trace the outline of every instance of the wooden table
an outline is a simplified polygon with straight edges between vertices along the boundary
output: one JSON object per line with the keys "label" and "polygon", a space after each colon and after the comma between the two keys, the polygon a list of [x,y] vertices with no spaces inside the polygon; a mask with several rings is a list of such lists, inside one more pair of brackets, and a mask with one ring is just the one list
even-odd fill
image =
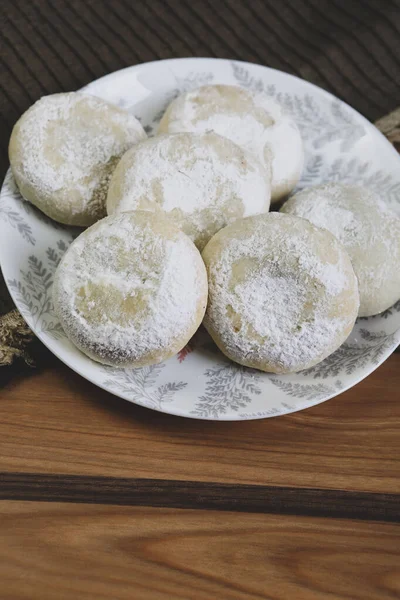
{"label": "wooden table", "polygon": [[[79,377],[42,349],[45,355],[38,370],[0,370],[0,600],[243,600],[392,600],[400,597],[400,456],[400,354],[395,355],[356,388],[313,409],[276,419],[237,423],[217,423],[185,420],[152,412],[113,397]],[[1,55],[0,60],[0,177],[8,167],[7,145],[12,126],[23,111],[44,94],[77,89],[96,78],[126,66],[152,60],[184,56],[216,56],[261,63],[303,77],[341,97],[373,121],[400,105],[399,54],[400,10],[398,0],[289,0],[281,4],[273,0],[112,0],[0,0]]]}
{"label": "wooden table", "polygon": [[192,421],[157,413],[131,404],[94,387],[54,358],[46,358],[46,368],[24,371],[2,383],[0,409],[0,507],[0,597],[5,600],[169,599],[380,600],[400,598],[400,467],[400,354],[396,353],[364,382],[338,397],[309,410],[273,419],[232,423]]}

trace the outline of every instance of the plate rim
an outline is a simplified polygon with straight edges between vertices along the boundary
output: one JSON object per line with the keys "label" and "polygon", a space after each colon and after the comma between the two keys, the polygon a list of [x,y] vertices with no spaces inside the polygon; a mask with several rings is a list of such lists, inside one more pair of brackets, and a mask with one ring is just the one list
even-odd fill
{"label": "plate rim", "polygon": [[373,129],[386,144],[388,144],[393,155],[399,159],[400,155],[379,129],[360,112],[338,96],[314,83],[293,74],[258,63],[239,60],[233,58],[201,57],[180,57],[155,60],[124,67],[95,79],[76,91],[83,91],[91,85],[97,82],[112,78],[117,74],[131,70],[135,70],[140,67],[146,67],[160,63],[176,63],[190,61],[208,61],[244,65],[248,67],[259,67],[275,73],[278,73],[312,88],[321,93],[331,100],[339,100],[342,104],[359,118],[361,118],[366,126]]}
{"label": "plate rim", "polygon": [[[362,373],[339,391],[328,395],[322,399],[309,400],[306,407],[296,407],[292,409],[285,409],[284,413],[259,416],[239,417],[238,413],[230,416],[222,414],[216,418],[185,413],[180,410],[176,410],[172,404],[161,408],[149,406],[139,401],[126,397],[123,392],[117,392],[112,391],[99,381],[95,381],[93,377],[78,367],[72,366],[68,360],[52,347],[42,332],[36,332],[34,327],[29,322],[29,318],[22,315],[18,307],[14,293],[5,277],[3,277],[9,293],[19,313],[35,335],[53,355],[69,368],[95,386],[112,395],[138,406],[161,413],[183,418],[187,418],[202,421],[226,422],[249,421],[281,417],[312,408],[342,394],[358,384],[381,366],[396,349],[400,343],[400,327],[393,331],[394,338],[393,345],[386,349],[373,368],[366,373]],[[122,68],[95,79],[76,91],[86,91],[90,94],[90,85],[103,81],[109,80],[122,73],[161,63],[171,64],[182,63],[189,61],[204,61],[226,65],[237,64],[249,67],[255,67],[274,72],[307,86],[311,87],[317,94],[322,95],[333,102],[338,100],[370,129],[381,138],[399,162],[400,155],[379,129],[363,115],[339,97],[311,82],[298,76],[262,64],[228,58],[200,57],[180,57],[174,58],[162,59],[140,63]],[[2,184],[0,192],[3,190],[4,184],[11,171],[9,166]],[[3,274],[2,258],[3,254],[0,250],[0,268]]]}

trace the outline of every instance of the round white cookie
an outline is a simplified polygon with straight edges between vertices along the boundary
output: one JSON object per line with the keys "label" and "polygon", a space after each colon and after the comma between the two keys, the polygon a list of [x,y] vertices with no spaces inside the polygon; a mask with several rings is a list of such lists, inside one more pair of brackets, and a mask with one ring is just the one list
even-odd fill
{"label": "round white cookie", "polygon": [[70,225],[87,226],[106,215],[106,200],[109,178],[121,155],[133,145],[147,137],[137,118],[120,108],[93,96],[72,92],[51,95],[42,98],[24,113],[13,128],[9,146],[9,155],[12,172],[22,196],[54,220]]}
{"label": "round white cookie", "polygon": [[295,122],[273,99],[262,93],[254,93],[239,87],[224,85],[207,85],[181,95],[169,105],[159,125],[159,133],[190,131],[200,133],[212,131],[226,137],[251,152],[264,164],[268,165],[272,159],[272,202],[278,201],[289,193],[296,185],[301,175],[304,159],[303,145],[299,130]]}
{"label": "round white cookie", "polygon": [[345,185],[338,183],[329,183],[306,189],[295,195],[285,203],[281,210],[286,213],[305,218],[320,227],[327,229],[339,239],[348,252],[358,279],[360,298],[359,316],[369,316],[377,314],[392,306],[400,297],[400,220],[377,194],[372,191],[359,186]]}
{"label": "round white cookie", "polygon": [[165,135],[149,139],[131,148],[123,157],[116,168],[110,182],[107,200],[107,214],[138,209],[154,211],[164,211],[195,243],[200,250],[217,231],[238,218],[268,211],[270,203],[270,173],[259,163],[255,157],[229,140],[214,133],[199,134],[182,133]]}
{"label": "round white cookie", "polygon": [[189,238],[164,216],[145,211],[136,211],[104,218],[81,234],[72,244],[64,256],[56,272],[54,284],[54,306],[66,334],[77,347],[91,358],[102,363],[119,367],[138,367],[161,362],[181,350],[200,326],[207,302],[207,279],[204,265],[199,252]]}
{"label": "round white cookie", "polygon": [[270,213],[240,220],[218,232],[207,245],[202,254],[207,269],[209,285],[209,299],[204,324],[218,346],[227,357],[243,365],[274,373],[296,372],[315,365],[337,349],[351,332],[358,312],[359,300],[356,278],[348,255],[336,238],[327,231],[316,227],[304,219],[278,213]]}

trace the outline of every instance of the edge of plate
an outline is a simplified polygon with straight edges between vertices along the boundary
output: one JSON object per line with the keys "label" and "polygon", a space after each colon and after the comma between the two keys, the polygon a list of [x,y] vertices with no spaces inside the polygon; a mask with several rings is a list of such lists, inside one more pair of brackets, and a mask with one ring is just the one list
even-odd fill
{"label": "edge of plate", "polygon": [[[23,319],[32,330],[37,338],[62,362],[76,373],[97,387],[116,397],[147,409],[170,415],[202,421],[216,421],[225,422],[258,420],[262,419],[280,417],[308,409],[323,403],[341,394],[355,386],[377,369],[394,351],[400,343],[400,327],[394,331],[395,339],[392,346],[386,350],[372,370],[362,374],[348,385],[339,391],[329,395],[325,398],[310,402],[303,407],[286,410],[278,415],[271,415],[248,417],[241,417],[233,415],[230,417],[222,416],[217,419],[210,417],[201,417],[165,407],[161,409],[155,407],[151,408],[139,402],[127,398],[123,393],[115,394],[93,378],[74,366],[57,352],[41,333],[35,332],[28,320],[20,313]],[[208,57],[188,57],[181,58],[162,59],[130,66],[108,74],[92,81],[81,89],[85,89],[95,82],[111,79],[120,73],[160,63],[176,63],[190,61],[206,61],[222,63],[235,63],[260,68],[278,73],[312,87],[319,94],[324,95],[332,100],[338,99],[353,113],[364,122],[367,128],[373,128],[375,135],[378,134],[399,161],[400,156],[383,134],[364,116],[344,101],[326,90],[298,76],[263,65],[232,59],[227,59]],[[8,291],[19,313],[14,295],[8,284],[7,279],[4,278]],[[4,184],[4,178],[0,192]],[[2,254],[0,250],[0,259]],[[2,269],[0,260],[0,269]]]}

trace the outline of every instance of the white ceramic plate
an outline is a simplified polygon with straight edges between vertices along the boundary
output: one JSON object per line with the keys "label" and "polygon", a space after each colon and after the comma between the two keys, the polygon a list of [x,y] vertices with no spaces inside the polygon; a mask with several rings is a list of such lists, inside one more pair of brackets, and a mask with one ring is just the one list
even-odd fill
{"label": "white ceramic plate", "polygon": [[[177,356],[162,364],[135,370],[121,370],[103,366],[87,358],[68,341],[53,311],[51,292],[54,271],[61,257],[79,230],[58,225],[22,199],[9,172],[0,195],[0,260],[5,280],[15,303],[31,328],[47,347],[70,367],[93,383],[126,400],[163,412],[194,418],[217,420],[243,420],[276,416],[310,407],[335,396],[363,379],[388,357],[400,342],[400,301],[380,316],[359,320],[347,342],[336,352],[314,368],[292,375],[271,375],[238,366],[230,362],[217,350],[205,332],[200,331],[189,346]],[[328,93],[300,79],[262,66],[225,60],[188,58],[162,61],[135,66],[112,74],[89,84],[84,91],[117,104],[135,114],[151,134],[169,102],[181,92],[209,83],[236,84],[250,89],[263,90],[276,98],[297,121],[306,145],[306,165],[299,188],[328,180],[360,183],[378,190],[396,211],[400,213],[400,157],[376,128],[354,110]]]}

